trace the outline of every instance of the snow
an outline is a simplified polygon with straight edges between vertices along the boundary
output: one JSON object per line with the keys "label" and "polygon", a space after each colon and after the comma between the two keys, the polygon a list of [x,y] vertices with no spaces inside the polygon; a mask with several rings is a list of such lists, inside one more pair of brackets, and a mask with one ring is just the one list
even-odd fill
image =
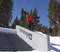
{"label": "snow", "polygon": [[46,35],[42,33],[43,32],[36,31],[34,32],[39,34]]}
{"label": "snow", "polygon": [[[50,43],[51,51],[48,52],[60,52],[60,37],[52,36],[50,36]],[[15,33],[16,35],[16,29],[3,28],[0,27],[0,32],[4,32],[9,33],[10,32],[11,33]],[[34,50],[31,52],[42,52],[38,50],[34,51],[36,50]],[[43,36],[43,33],[42,32],[38,32],[37,31],[35,32],[40,34],[41,33]]]}
{"label": "snow", "polygon": [[16,33],[16,29],[5,28],[1,27],[0,28],[0,32],[11,33],[17,34]]}
{"label": "snow", "polygon": [[37,34],[45,36],[46,34],[41,33],[43,32],[35,31],[36,34],[37,32]]}
{"label": "snow", "polygon": [[51,50],[54,50],[54,52],[57,52],[55,51],[60,52],[60,37],[55,37],[57,36],[54,37],[50,36],[50,42]]}

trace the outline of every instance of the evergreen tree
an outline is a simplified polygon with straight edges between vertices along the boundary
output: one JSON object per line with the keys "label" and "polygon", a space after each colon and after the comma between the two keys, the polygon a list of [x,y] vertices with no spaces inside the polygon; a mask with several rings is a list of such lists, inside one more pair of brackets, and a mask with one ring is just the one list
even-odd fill
{"label": "evergreen tree", "polygon": [[3,0],[0,0],[0,6],[2,4]]}
{"label": "evergreen tree", "polygon": [[21,12],[21,16],[20,20],[23,21],[23,17],[24,13],[23,14],[24,11],[22,7]]}
{"label": "evergreen tree", "polygon": [[42,32],[46,34],[48,34],[48,30],[47,26],[45,27],[46,26],[42,26]]}
{"label": "evergreen tree", "polygon": [[28,28],[28,25],[26,19],[26,14],[28,14],[28,12],[24,11],[22,7],[21,13],[20,22],[22,27]]}
{"label": "evergreen tree", "polygon": [[24,11],[22,7],[21,11],[21,15],[19,25],[23,26],[23,23]]}
{"label": "evergreen tree", "polygon": [[12,18],[12,12],[13,8],[12,10],[13,6],[13,1],[11,0],[0,0],[0,26],[4,27],[8,27],[10,22],[11,22]]}
{"label": "evergreen tree", "polygon": [[40,16],[39,18],[37,14],[38,13],[36,7],[33,12],[33,17],[32,17],[34,21],[34,26],[35,30],[39,30],[37,29],[38,27],[37,28],[38,25]]}
{"label": "evergreen tree", "polygon": [[30,17],[33,17],[33,13],[31,9],[30,13]]}
{"label": "evergreen tree", "polygon": [[58,6],[58,14],[57,18],[59,19],[57,19],[58,25],[58,30],[57,34],[60,35],[60,4],[59,2],[57,8]]}
{"label": "evergreen tree", "polygon": [[59,9],[59,2],[58,2],[55,0],[50,0],[49,7],[48,11],[49,11],[48,17],[49,19],[50,27],[54,26],[54,35],[57,35],[56,29],[57,23],[58,25],[58,21],[59,11],[58,13]]}
{"label": "evergreen tree", "polygon": [[16,28],[16,25],[19,25],[19,21],[17,15],[11,27],[12,28]]}
{"label": "evergreen tree", "polygon": [[25,14],[24,12],[24,24],[23,24],[25,28],[28,28],[28,25],[26,19],[26,15],[28,14],[29,15],[27,11]]}
{"label": "evergreen tree", "polygon": [[49,35],[53,35],[52,36],[54,35],[53,30],[54,29],[50,27],[49,30]]}
{"label": "evergreen tree", "polygon": [[37,24],[36,29],[37,30],[42,32],[42,24]]}

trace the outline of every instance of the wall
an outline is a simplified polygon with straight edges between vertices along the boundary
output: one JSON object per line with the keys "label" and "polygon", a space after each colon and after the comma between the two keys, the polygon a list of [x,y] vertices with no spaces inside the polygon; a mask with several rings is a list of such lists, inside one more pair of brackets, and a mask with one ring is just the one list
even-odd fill
{"label": "wall", "polygon": [[20,26],[16,25],[17,35],[20,37],[33,48],[36,50],[45,51],[49,51],[50,49],[50,43],[49,36],[45,34],[41,34],[39,33],[33,32],[27,29]]}

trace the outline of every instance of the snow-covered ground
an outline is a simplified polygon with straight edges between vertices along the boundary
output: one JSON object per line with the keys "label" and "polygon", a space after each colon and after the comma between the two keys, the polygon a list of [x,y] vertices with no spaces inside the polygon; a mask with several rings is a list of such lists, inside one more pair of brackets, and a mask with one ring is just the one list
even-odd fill
{"label": "snow-covered ground", "polygon": [[50,47],[51,45],[51,50],[55,52],[60,52],[60,37],[54,37],[50,36],[50,45],[51,43]]}
{"label": "snow-covered ground", "polygon": [[0,28],[0,32],[11,33],[17,34],[16,33],[16,29],[5,28],[1,27]]}
{"label": "snow-covered ground", "polygon": [[[60,52],[60,37],[54,37],[50,36],[50,43],[51,51],[49,52]],[[0,32],[4,32],[11,33],[16,33],[16,29],[3,28],[0,27]],[[44,34],[42,32],[37,32],[35,33],[39,33]],[[33,52],[35,52],[34,49]],[[35,51],[38,52],[40,51]]]}

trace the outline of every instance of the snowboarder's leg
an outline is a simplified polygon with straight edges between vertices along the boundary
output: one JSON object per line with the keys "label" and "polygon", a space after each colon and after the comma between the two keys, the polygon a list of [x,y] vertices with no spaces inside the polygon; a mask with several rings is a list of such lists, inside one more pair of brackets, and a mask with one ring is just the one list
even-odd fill
{"label": "snowboarder's leg", "polygon": [[29,30],[31,30],[31,23],[29,23]]}
{"label": "snowboarder's leg", "polygon": [[33,30],[33,23],[31,23],[31,30]]}

